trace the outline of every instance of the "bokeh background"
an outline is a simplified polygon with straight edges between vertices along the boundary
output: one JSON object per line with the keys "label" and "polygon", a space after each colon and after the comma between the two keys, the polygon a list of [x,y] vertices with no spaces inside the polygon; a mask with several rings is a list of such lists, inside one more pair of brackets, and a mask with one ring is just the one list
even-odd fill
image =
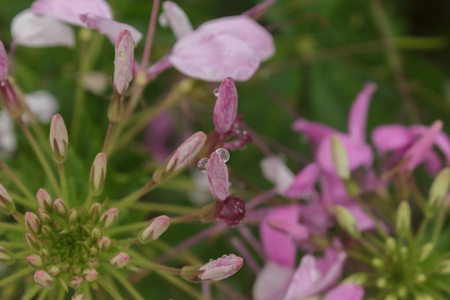
{"label": "bokeh background", "polygon": [[[449,74],[450,58],[450,2],[443,0],[402,0],[396,1],[362,0],[278,0],[259,21],[273,33],[276,46],[276,55],[264,64],[251,80],[237,84],[239,95],[239,112],[247,123],[274,152],[283,155],[291,169],[296,173],[311,157],[311,153],[297,133],[291,131],[291,124],[299,115],[346,131],[347,116],[351,103],[365,82],[372,81],[379,85],[369,112],[368,129],[384,123],[429,124],[436,119],[443,119],[446,129],[450,128],[450,78]],[[45,88],[60,100],[62,116],[70,119],[73,103],[80,52],[80,48],[32,48],[18,47],[12,69],[19,84],[26,93]],[[106,90],[99,95],[88,91],[86,102],[87,116],[82,122],[82,146],[69,156],[68,167],[71,173],[72,187],[85,182],[92,159],[101,147],[107,126],[106,112],[110,95],[113,70],[114,48],[104,37],[96,57],[92,57],[92,70],[102,72],[106,79]],[[147,182],[156,163],[144,148],[145,131],[133,143],[121,149],[111,162],[107,194],[121,196]],[[195,92],[188,95],[170,112],[180,138],[196,130],[209,131],[213,129],[212,112],[215,98],[212,92],[218,85],[199,82],[195,82]],[[232,171],[233,192],[247,200],[254,194],[271,186],[262,176],[258,162],[263,156],[255,146],[249,145],[246,149],[232,153],[229,165]],[[259,1],[241,0],[182,0],[177,2],[186,12],[195,28],[207,20],[225,16],[239,14],[255,5]],[[137,0],[110,0],[115,19],[133,26],[145,34],[151,9],[151,1]],[[189,172],[149,195],[143,200],[150,203],[178,204],[188,206],[195,205],[188,195],[193,186]],[[9,163],[29,185],[38,188],[42,177],[40,169],[24,138],[20,136],[19,153]],[[210,238],[189,250],[204,261],[234,251],[229,239],[239,233],[234,228],[224,233]],[[185,299],[184,294],[156,275],[150,274],[139,282],[138,286],[149,299]],[[165,252],[164,247],[176,244],[208,226],[200,224],[188,225],[174,225],[166,234],[159,245],[146,248],[147,256],[156,257]],[[10,22],[15,15],[30,6],[31,0],[0,0],[0,37],[7,47],[11,41]],[[166,95],[182,75],[172,68],[157,78],[146,90],[144,106],[154,105]],[[157,26],[152,62],[161,57],[170,50],[175,41],[170,29]],[[254,274],[245,268],[233,278],[226,281],[246,297],[250,297]],[[136,59],[141,57],[144,41],[136,49]],[[151,217],[137,211],[131,218]],[[178,261],[172,259],[171,264],[179,265]]]}

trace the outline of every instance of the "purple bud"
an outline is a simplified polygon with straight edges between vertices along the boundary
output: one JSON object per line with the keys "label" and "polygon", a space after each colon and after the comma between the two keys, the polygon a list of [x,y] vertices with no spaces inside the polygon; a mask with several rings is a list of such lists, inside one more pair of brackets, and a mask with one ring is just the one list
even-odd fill
{"label": "purple bud", "polygon": [[38,208],[37,213],[37,215],[41,222],[45,224],[49,224],[51,222],[51,218],[50,216],[45,209],[41,208]]}
{"label": "purple bud", "polygon": [[83,278],[80,276],[74,276],[70,278],[68,283],[71,287],[75,288],[81,286],[83,283]]}
{"label": "purple bud", "polygon": [[9,215],[13,213],[15,210],[15,206],[13,201],[11,197],[3,186],[3,185],[0,184],[0,211],[1,211],[5,214]]}
{"label": "purple bud", "polygon": [[89,268],[91,269],[85,269],[82,274],[84,278],[87,282],[94,282],[98,277],[98,273],[95,269]]}
{"label": "purple bud", "polygon": [[122,30],[119,34],[119,36],[116,42],[115,54],[115,58],[114,62],[115,66],[114,75],[114,85],[119,94],[123,94],[126,90],[133,77],[132,72],[134,61],[134,42],[133,38],[131,34],[128,30]]}
{"label": "purple bud", "polygon": [[244,219],[245,215],[245,202],[239,198],[234,196],[228,196],[223,203],[223,205],[218,217],[219,220],[225,223],[229,226],[233,226],[237,225]]}
{"label": "purple bud", "polygon": [[226,78],[221,84],[219,88],[219,92],[213,113],[213,119],[216,131],[223,134],[227,133],[231,128],[235,121],[237,113],[238,100],[238,96],[236,87],[232,78]]}
{"label": "purple bud", "polygon": [[38,203],[39,207],[43,208],[43,209],[51,211],[52,209],[52,205],[53,205],[51,197],[48,192],[44,189],[40,188],[42,189],[39,189],[36,195],[36,199]]}
{"label": "purple bud", "polygon": [[38,233],[40,230],[40,222],[38,218],[34,213],[30,212],[26,212],[25,215],[25,225],[28,231],[29,231],[32,233]]}
{"label": "purple bud", "polygon": [[209,185],[211,192],[218,201],[224,201],[227,197],[229,193],[229,184],[228,171],[227,167],[225,163],[222,159],[216,152],[212,152],[209,161],[208,165],[207,174]]}
{"label": "purple bud", "polygon": [[139,241],[143,244],[158,239],[168,228],[170,224],[170,218],[167,216],[163,215],[155,218],[139,233],[138,237]]}
{"label": "purple bud", "polygon": [[54,278],[48,274],[48,273],[43,270],[39,270],[34,273],[34,281],[39,285],[44,288],[48,288],[46,289],[53,287],[54,283]]}
{"label": "purple bud", "polygon": [[100,219],[100,224],[106,228],[108,227],[117,219],[118,215],[118,209],[116,208],[111,208],[102,215]]}
{"label": "purple bud", "polygon": [[93,195],[97,196],[102,192],[106,175],[107,161],[106,153],[102,152],[98,154],[97,154],[92,165],[90,173],[90,189]]}
{"label": "purple bud", "polygon": [[115,254],[113,258],[112,258],[110,262],[113,266],[117,268],[122,268],[129,264],[130,257],[127,253],[123,252],[118,252],[120,253]]}
{"label": "purple bud", "polygon": [[197,132],[191,136],[182,144],[175,151],[170,158],[168,162],[166,167],[166,171],[173,169],[174,173],[175,172],[187,166],[196,156],[200,152],[204,145],[207,139],[206,135],[202,132]]}
{"label": "purple bud", "polygon": [[63,118],[58,113],[52,118],[51,122],[49,139],[54,159],[57,163],[61,163],[65,161],[67,152],[68,142],[69,144],[67,130]]}
{"label": "purple bud", "polygon": [[94,203],[91,207],[89,211],[89,217],[93,222],[97,222],[100,217],[102,210],[102,205],[99,203]]}
{"label": "purple bud", "polygon": [[8,77],[8,60],[6,52],[3,44],[1,40],[0,41],[0,83],[4,81],[7,81]]}

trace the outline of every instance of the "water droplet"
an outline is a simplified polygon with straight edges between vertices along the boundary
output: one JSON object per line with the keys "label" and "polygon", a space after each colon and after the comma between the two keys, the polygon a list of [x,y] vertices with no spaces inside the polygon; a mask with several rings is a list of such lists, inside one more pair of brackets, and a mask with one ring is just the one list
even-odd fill
{"label": "water droplet", "polygon": [[225,164],[230,158],[230,154],[229,151],[223,148],[220,148],[215,151],[215,152],[221,159]]}
{"label": "water droplet", "polygon": [[119,51],[117,54],[117,57],[120,58],[124,58],[125,57],[125,53],[123,51]]}
{"label": "water droplet", "polygon": [[216,97],[220,96],[219,95],[219,90],[217,87],[216,90],[215,88],[213,92]]}
{"label": "water droplet", "polygon": [[197,168],[203,173],[206,173],[207,171],[207,167],[209,160],[208,158],[203,158],[199,160],[197,164]]}
{"label": "water droplet", "polygon": [[233,183],[229,182],[228,185],[231,186],[232,184]]}
{"label": "water droplet", "polygon": [[160,26],[165,27],[167,27],[169,24],[168,18],[166,14],[165,13],[161,13],[159,17],[159,22]]}

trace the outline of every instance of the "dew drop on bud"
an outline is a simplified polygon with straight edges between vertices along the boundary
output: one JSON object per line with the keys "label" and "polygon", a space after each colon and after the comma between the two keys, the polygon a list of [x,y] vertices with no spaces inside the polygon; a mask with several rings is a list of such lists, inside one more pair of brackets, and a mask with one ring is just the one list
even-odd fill
{"label": "dew drop on bud", "polygon": [[125,57],[125,53],[123,51],[119,51],[117,54],[117,57],[120,58],[124,58]]}
{"label": "dew drop on bud", "polygon": [[230,158],[230,154],[229,151],[223,148],[220,148],[215,151],[215,152],[221,159],[225,164]]}
{"label": "dew drop on bud", "polygon": [[206,173],[207,171],[207,167],[209,160],[208,158],[203,158],[198,161],[197,166],[200,172],[201,171],[202,173]]}
{"label": "dew drop on bud", "polygon": [[216,97],[220,96],[219,95],[219,90],[217,87],[213,92]]}

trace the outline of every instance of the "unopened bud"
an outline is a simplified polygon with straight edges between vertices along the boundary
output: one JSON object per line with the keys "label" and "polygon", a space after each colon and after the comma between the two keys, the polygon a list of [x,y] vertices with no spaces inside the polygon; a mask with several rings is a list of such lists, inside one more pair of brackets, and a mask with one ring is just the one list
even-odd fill
{"label": "unopened bud", "polygon": [[118,90],[115,90],[108,108],[108,119],[112,122],[118,122],[122,119],[124,112],[124,97],[126,96],[119,94]]}
{"label": "unopened bud", "polygon": [[48,259],[49,255],[49,251],[45,248],[41,248],[43,249],[39,249],[38,253],[42,258],[47,259]]}
{"label": "unopened bud", "polygon": [[98,273],[95,269],[89,268],[91,269],[85,269],[82,274],[84,278],[87,282],[94,282],[98,277]]}
{"label": "unopened bud", "polygon": [[97,247],[93,246],[92,246],[89,251],[90,256],[92,256],[96,257],[97,256],[99,251]]}
{"label": "unopened bud", "polygon": [[108,227],[117,219],[118,215],[118,209],[116,208],[111,208],[102,215],[100,219],[100,223],[103,227],[107,228]]}
{"label": "unopened bud", "polygon": [[39,242],[36,237],[32,234],[30,233],[26,233],[25,236],[25,240],[29,248],[35,251],[39,250],[40,247]]}
{"label": "unopened bud", "polygon": [[67,130],[63,119],[60,114],[56,114],[52,119],[50,129],[50,133],[49,138],[54,160],[59,164],[63,163],[65,161],[67,152],[68,144],[69,143]]}
{"label": "unopened bud", "polygon": [[157,239],[167,230],[170,224],[170,218],[167,216],[163,215],[155,218],[139,233],[138,238],[140,242],[140,243],[144,244]]}
{"label": "unopened bud", "polygon": [[371,260],[373,266],[377,268],[382,268],[384,265],[383,261],[381,259],[377,258],[373,258],[372,261]]}
{"label": "unopened bud", "polygon": [[91,233],[91,235],[92,239],[96,240],[100,238],[102,233],[101,229],[97,227],[93,229]]}
{"label": "unopened bud", "polygon": [[432,252],[434,248],[434,247],[433,243],[429,242],[422,246],[420,250],[419,260],[422,261],[426,260]]}
{"label": "unopened bud", "polygon": [[225,78],[221,84],[218,90],[219,93],[214,107],[213,115],[213,119],[216,131],[222,134],[227,133],[231,128],[236,118],[238,103],[238,96],[236,87],[232,78]]}
{"label": "unopened bud", "polygon": [[24,107],[21,102],[19,97],[22,96],[20,92],[13,82],[7,79],[5,80],[0,80],[0,97],[3,101],[2,102],[4,106],[8,112],[11,117],[15,119],[19,119],[22,115],[24,111]]}
{"label": "unopened bud", "polygon": [[46,190],[41,188],[42,189],[39,189],[36,195],[36,199],[38,203],[39,207],[40,207],[48,211],[51,211],[53,208],[52,204],[53,205],[51,197],[49,194]]}
{"label": "unopened bud", "polygon": [[15,262],[15,258],[14,258],[13,254],[3,247],[0,247],[0,264],[12,264]]}
{"label": "unopened bud", "polygon": [[357,227],[356,221],[352,214],[344,207],[342,206],[336,206],[336,214],[337,220],[340,225],[347,233],[356,238],[360,237],[360,232]]}
{"label": "unopened bud", "polygon": [[425,282],[427,278],[426,277],[423,273],[420,273],[416,275],[415,280],[416,283],[421,283]]}
{"label": "unopened bud", "polygon": [[74,276],[70,278],[69,277],[69,281],[68,283],[71,287],[75,288],[80,287],[83,283],[84,280],[83,279],[81,276]]}
{"label": "unopened bud", "polygon": [[182,278],[188,281],[194,282],[203,281],[215,281],[222,280],[229,277],[233,275],[242,267],[243,263],[243,259],[233,254],[225,255],[202,266],[200,268],[191,266],[183,267],[180,274]]}
{"label": "unopened bud", "polygon": [[25,225],[28,231],[32,233],[38,233],[40,230],[40,222],[38,218],[34,213],[30,212],[26,212],[25,215]]}
{"label": "unopened bud", "polygon": [[0,211],[8,215],[12,214],[15,210],[15,206],[13,201],[11,197],[3,186],[3,185],[0,184]]}
{"label": "unopened bud", "polygon": [[53,231],[51,227],[50,226],[45,224],[45,225],[42,226],[41,229],[42,234],[47,237],[51,237],[53,235]]}
{"label": "unopened bud", "polygon": [[8,58],[3,44],[1,40],[0,41],[0,82],[6,81],[8,77]]}
{"label": "unopened bud", "polygon": [[70,209],[69,212],[68,217],[69,223],[73,224],[77,221],[78,217],[78,213],[76,209]]}
{"label": "unopened bud", "polygon": [[64,216],[68,213],[68,208],[64,201],[60,198],[59,198],[54,201],[53,206],[54,209],[59,215]]}
{"label": "unopened bud", "polygon": [[51,222],[51,218],[50,216],[45,209],[41,208],[38,208],[37,213],[37,215],[42,223],[45,224],[49,224]]}
{"label": "unopened bud", "polygon": [[130,258],[129,254],[128,254],[124,252],[118,252],[120,253],[115,254],[113,258],[110,261],[111,264],[116,268],[122,268],[128,265],[129,263]]}
{"label": "unopened bud", "polygon": [[115,53],[115,58],[114,62],[115,66],[114,73],[114,85],[119,94],[124,94],[127,88],[133,77],[132,71],[134,63],[134,41],[132,36],[130,32],[125,29],[120,32],[118,38],[116,42]]}
{"label": "unopened bud", "polygon": [[386,239],[386,251],[388,254],[392,254],[395,253],[396,249],[396,242],[394,238],[390,237]]}
{"label": "unopened bud", "polygon": [[442,274],[449,275],[450,273],[450,259],[446,260],[445,260],[440,263],[438,268],[438,272]]}
{"label": "unopened bud", "polygon": [[106,251],[111,246],[111,242],[110,238],[106,236],[101,236],[103,237],[100,237],[97,243],[97,245],[100,251]]}
{"label": "unopened bud", "polygon": [[43,270],[39,270],[34,273],[34,281],[39,285],[44,288],[50,289],[49,288],[53,287],[55,282],[53,277]]}
{"label": "unopened bud", "polygon": [[74,294],[76,295],[72,296],[71,300],[87,300],[87,296],[86,298],[85,294]]}
{"label": "unopened bud", "polygon": [[429,197],[427,205],[427,212],[430,217],[434,215],[435,211],[441,208],[443,203],[443,200],[447,193],[449,189],[450,181],[450,168],[445,168],[439,173],[433,182],[429,193]]}
{"label": "unopened bud", "polygon": [[197,132],[191,136],[184,142],[178,147],[168,160],[168,162],[166,166],[165,171],[171,171],[176,172],[182,169],[191,163],[191,162],[202,149],[207,139],[206,135],[202,132]]}
{"label": "unopened bud", "polygon": [[350,171],[347,153],[345,148],[343,144],[339,138],[337,136],[333,135],[331,138],[331,148],[333,163],[336,170],[337,175],[343,180],[348,180],[350,177]]}
{"label": "unopened bud", "polygon": [[410,207],[407,201],[401,201],[397,211],[396,222],[396,229],[397,233],[401,236],[405,236],[409,233],[411,222],[411,212]]}
{"label": "unopened bud", "polygon": [[47,268],[49,269],[47,269],[49,274],[54,277],[58,275],[60,273],[60,269],[55,265],[52,265]]}
{"label": "unopened bud", "polygon": [[100,152],[102,153],[97,154],[92,165],[90,173],[90,188],[91,192],[94,196],[98,196],[102,192],[106,176],[107,160],[106,154],[104,152]]}
{"label": "unopened bud", "polygon": [[102,205],[99,203],[94,203],[91,207],[89,211],[89,216],[90,220],[94,222],[94,223],[98,221],[100,217],[102,210]]}

